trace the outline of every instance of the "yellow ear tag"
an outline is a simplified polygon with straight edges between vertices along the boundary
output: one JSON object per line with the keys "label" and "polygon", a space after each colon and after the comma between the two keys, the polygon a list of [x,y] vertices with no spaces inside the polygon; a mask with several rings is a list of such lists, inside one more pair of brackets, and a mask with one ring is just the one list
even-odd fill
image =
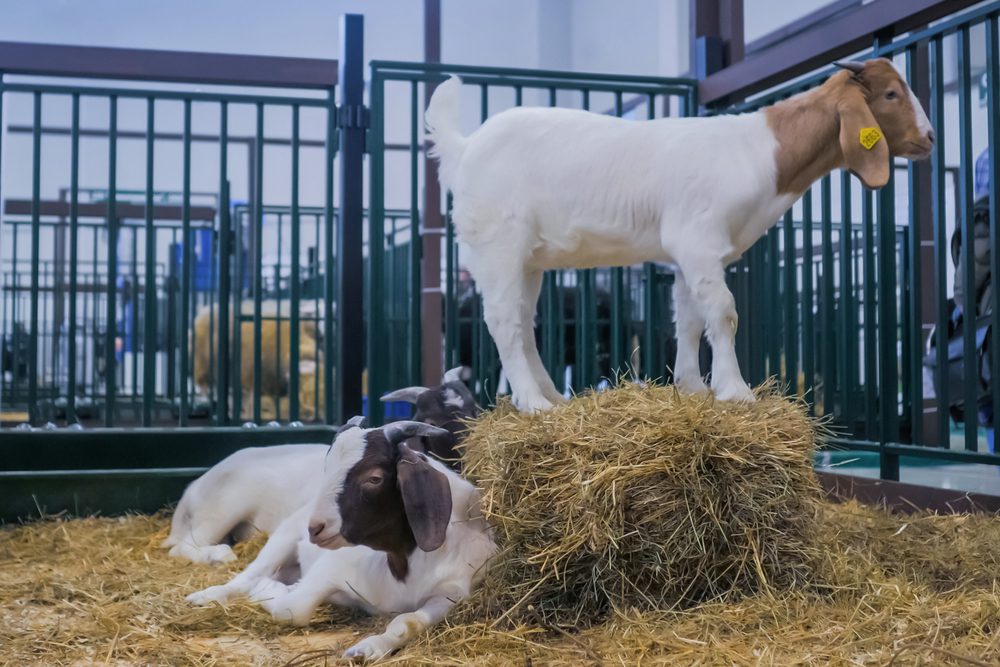
{"label": "yellow ear tag", "polygon": [[881,139],[882,135],[880,131],[877,127],[866,127],[860,129],[860,144],[867,150],[871,150],[876,143]]}

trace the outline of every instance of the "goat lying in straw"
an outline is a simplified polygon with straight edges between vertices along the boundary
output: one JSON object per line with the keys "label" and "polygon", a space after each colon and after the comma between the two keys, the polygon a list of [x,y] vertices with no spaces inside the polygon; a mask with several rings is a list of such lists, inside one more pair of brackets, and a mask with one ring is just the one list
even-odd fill
{"label": "goat lying in straw", "polygon": [[[235,556],[230,545],[247,539],[258,532],[271,534],[283,520],[312,499],[322,483],[324,462],[329,446],[321,444],[304,444],[244,448],[226,457],[187,487],[173,515],[171,532],[161,546],[170,549],[170,555],[199,563],[219,563],[234,560]],[[446,371],[441,385],[432,388],[410,387],[383,396],[382,401],[407,400],[417,404],[413,420],[442,428],[445,432],[409,438],[407,444],[413,451],[428,453],[454,467],[458,467],[459,459],[455,447],[464,437],[466,425],[464,420],[475,416],[480,412],[471,393],[459,379],[462,367]],[[367,425],[362,417],[354,417],[342,429]]]}
{"label": "goat lying in straw", "polygon": [[447,432],[419,422],[398,422],[379,429],[348,428],[339,435],[327,454],[323,482],[315,498],[281,523],[249,566],[226,584],[188,595],[188,600],[199,605],[245,595],[263,605],[275,618],[305,626],[316,607],[325,602],[362,609],[370,613],[398,613],[382,634],[367,637],[346,651],[345,657],[379,658],[402,646],[444,617],[455,603],[468,596],[483,574],[483,567],[496,550],[492,534],[480,511],[480,497],[475,487],[441,463],[409,448],[405,441],[416,436],[440,435]]}
{"label": "goat lying in straw", "polygon": [[753,400],[752,393],[740,374],[734,344],[737,321],[734,299],[725,282],[724,269],[755,243],[816,180],[836,167],[849,169],[869,188],[883,187],[889,179],[891,155],[921,160],[930,154],[935,137],[923,109],[896,68],[885,58],[860,63],[850,62],[819,87],[758,111],[740,115],[631,121],[582,111],[553,108],[514,108],[495,115],[468,137],[460,134],[459,81],[455,76],[437,88],[424,115],[435,155],[440,161],[440,183],[454,194],[453,220],[460,240],[470,248],[468,264],[483,295],[485,315],[519,410],[544,410],[564,400],[543,368],[533,334],[533,317],[544,270],[653,262],[672,263],[677,270],[674,292],[678,341],[675,383],[686,392],[707,391],[698,363],[698,343],[706,328],[713,351],[711,384],[718,400]]}

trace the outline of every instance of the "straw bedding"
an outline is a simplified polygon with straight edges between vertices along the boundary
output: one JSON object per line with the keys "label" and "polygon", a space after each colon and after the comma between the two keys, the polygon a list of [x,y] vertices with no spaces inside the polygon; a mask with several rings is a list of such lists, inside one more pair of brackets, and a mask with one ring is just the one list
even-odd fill
{"label": "straw bedding", "polygon": [[[820,501],[808,467],[814,430],[798,405],[768,396],[751,408],[721,408],[708,401],[675,397],[667,388],[622,388],[603,395],[582,397],[546,415],[524,417],[502,406],[477,424],[467,457],[470,474],[480,482],[504,552],[486,574],[487,584],[447,622],[391,659],[398,664],[568,665],[611,664],[743,665],[840,664],[947,665],[996,664],[1000,657],[1000,521],[987,515],[897,516],[855,504],[833,505]],[[340,610],[326,610],[305,630],[279,625],[251,604],[195,609],[182,599],[186,593],[224,580],[251,559],[262,540],[236,547],[240,561],[223,568],[196,567],[170,558],[157,546],[168,532],[168,515],[54,520],[0,529],[0,665],[246,665],[325,664],[359,637],[384,627],[385,618],[371,619]],[[613,433],[594,433],[596,419]]]}

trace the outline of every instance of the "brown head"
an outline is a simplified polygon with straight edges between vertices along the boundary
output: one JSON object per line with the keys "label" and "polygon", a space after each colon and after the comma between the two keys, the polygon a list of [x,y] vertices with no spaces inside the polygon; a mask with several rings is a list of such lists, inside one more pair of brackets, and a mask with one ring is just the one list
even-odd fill
{"label": "brown head", "polygon": [[889,180],[892,155],[914,160],[929,157],[935,139],[933,130],[922,107],[905,80],[890,60],[879,58],[863,62],[841,62],[836,64],[844,70],[835,74],[820,88],[766,109],[768,123],[778,140],[778,192],[800,194],[821,176],[837,166],[850,170],[870,189],[882,188]]}
{"label": "brown head", "polygon": [[883,187],[888,181],[891,155],[912,159],[923,159],[929,156],[934,142],[934,134],[925,112],[905,80],[890,60],[879,58],[863,62],[850,62],[836,63],[846,71],[835,75],[834,83],[841,88],[837,107],[840,117],[840,142],[847,168],[859,176],[866,186],[873,188]]}
{"label": "brown head", "polygon": [[444,543],[452,509],[451,487],[445,471],[423,453],[413,451],[405,443],[411,436],[442,436],[441,430],[422,423],[398,422],[379,429],[354,428],[343,431],[336,439],[327,456],[324,482],[315,504],[309,524],[310,541],[322,547],[333,549],[353,545],[360,545],[386,552],[389,569],[398,580],[405,579],[408,569],[408,558],[415,548],[433,552]]}

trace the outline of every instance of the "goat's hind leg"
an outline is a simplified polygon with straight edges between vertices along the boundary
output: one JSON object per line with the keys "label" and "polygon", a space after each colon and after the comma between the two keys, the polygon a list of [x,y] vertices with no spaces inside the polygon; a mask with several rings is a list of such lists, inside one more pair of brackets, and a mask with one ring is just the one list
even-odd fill
{"label": "goat's hind leg", "polygon": [[558,390],[541,360],[534,334],[534,322],[544,274],[540,271],[526,273],[526,284],[528,292],[522,305],[521,322],[522,328],[525,332],[524,339],[524,353],[531,366],[535,380],[545,397],[554,404],[566,402],[565,397]]}

